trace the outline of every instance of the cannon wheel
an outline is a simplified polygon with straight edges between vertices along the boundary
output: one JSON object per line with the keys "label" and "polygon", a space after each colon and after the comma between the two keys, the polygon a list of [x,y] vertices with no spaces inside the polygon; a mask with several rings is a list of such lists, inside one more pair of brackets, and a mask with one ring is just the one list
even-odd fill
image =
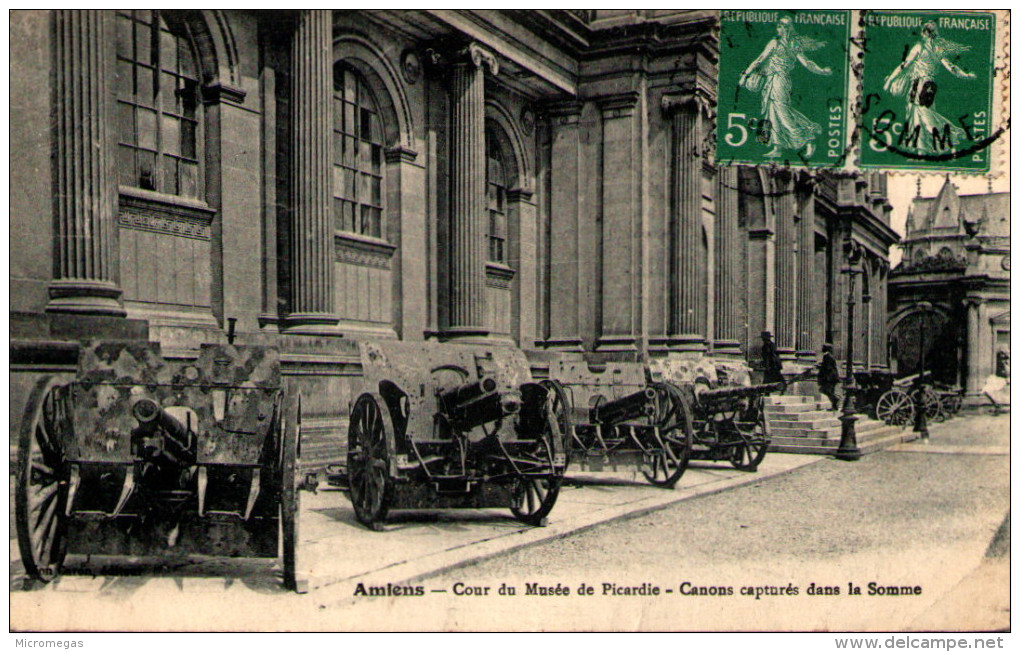
{"label": "cannon wheel", "polygon": [[670,488],[674,487],[686,470],[691,457],[694,435],[692,410],[688,398],[681,389],[670,383],[654,383],[650,385],[656,390],[656,411],[653,425],[657,426],[665,448],[662,452],[654,456],[650,470],[644,468],[643,473],[648,481],[655,485]]}
{"label": "cannon wheel", "polygon": [[740,432],[743,442],[734,447],[731,454],[730,461],[734,468],[745,471],[755,472],[767,453],[770,441],[763,405],[763,397],[759,396],[752,399],[757,402],[754,421],[750,422],[734,420],[734,424]]}
{"label": "cannon wheel", "polygon": [[549,474],[518,476],[512,485],[510,509],[518,520],[529,525],[538,526],[542,525],[555,504],[562,481],[562,477],[565,467],[555,468],[555,459],[558,453],[565,453],[566,438],[570,436],[572,425],[570,417],[570,405],[562,385],[557,380],[545,380],[540,383],[549,393],[548,422],[546,428],[536,442],[535,448],[524,457],[530,458],[537,464],[546,466],[553,471]]}
{"label": "cannon wheel", "polygon": [[900,389],[894,388],[883,393],[876,402],[875,411],[877,418],[889,425],[906,426],[913,422],[914,414],[914,405],[909,395]]}
{"label": "cannon wheel", "polygon": [[281,518],[283,559],[282,564],[284,585],[288,590],[299,591],[297,571],[297,549],[299,533],[298,524],[300,505],[300,495],[298,485],[298,476],[300,472],[301,404],[301,397],[299,393],[295,398],[287,400],[283,425],[281,468]]}
{"label": "cannon wheel", "polygon": [[941,397],[938,392],[929,386],[924,386],[922,390],[911,392],[914,399],[915,405],[920,404],[925,410],[926,418],[930,420],[944,421],[946,416]]}
{"label": "cannon wheel", "polygon": [[962,407],[962,398],[959,392],[951,392],[942,396],[943,407],[947,416],[953,416],[959,413]]}
{"label": "cannon wheel", "polygon": [[350,485],[350,495],[357,518],[361,523],[373,529],[377,528],[385,518],[391,501],[392,483],[389,473],[389,463],[394,451],[394,430],[390,416],[381,397],[375,393],[365,393],[358,398],[352,410],[348,438],[348,469]]}
{"label": "cannon wheel", "polygon": [[68,427],[70,415],[66,413],[66,404],[58,400],[57,393],[61,386],[53,376],[41,380],[32,391],[21,426],[17,461],[15,503],[17,535],[22,561],[28,576],[47,583],[59,574],[66,552],[66,546],[68,477],[60,447],[60,429]]}
{"label": "cannon wheel", "polygon": [[572,436],[573,424],[571,417],[572,406],[566,391],[560,381],[553,379],[547,379],[540,382],[541,386],[547,389],[550,393],[551,402],[549,406],[559,430],[560,438],[556,448],[564,453],[565,462],[564,471],[569,463],[569,449]]}

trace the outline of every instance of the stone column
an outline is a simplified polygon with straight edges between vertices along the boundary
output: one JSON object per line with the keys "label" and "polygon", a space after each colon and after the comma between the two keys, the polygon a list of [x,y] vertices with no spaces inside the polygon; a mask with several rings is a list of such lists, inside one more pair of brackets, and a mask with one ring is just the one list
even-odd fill
{"label": "stone column", "polygon": [[113,153],[116,145],[109,127],[111,120],[111,86],[114,40],[109,12],[98,10],[56,10],[53,14],[53,107],[52,122],[53,144],[53,201],[55,232],[54,279],[50,284],[47,311],[88,314],[123,315],[117,258],[117,228],[115,222],[117,200],[113,171]]}
{"label": "stone column", "polygon": [[967,314],[967,339],[966,370],[967,374],[966,385],[966,394],[979,395],[984,384],[984,377],[979,375],[980,342],[980,308],[983,303],[980,298],[969,297],[964,300]]}
{"label": "stone column", "polygon": [[803,172],[797,175],[796,184],[800,218],[798,235],[797,268],[797,328],[796,347],[798,357],[809,363],[813,361],[816,353],[820,348],[820,333],[814,329],[813,318],[816,303],[824,300],[824,288],[816,285],[815,275],[814,242],[815,205],[814,198],[815,178],[809,173]]}
{"label": "stone column", "polygon": [[715,337],[714,348],[717,352],[739,354],[743,320],[740,307],[743,298],[740,289],[743,278],[743,258],[740,251],[738,217],[739,206],[737,169],[732,166],[723,166],[717,171],[716,191],[715,288],[714,304],[715,314]]}
{"label": "stone column", "polygon": [[450,203],[450,259],[449,294],[450,300],[448,334],[457,337],[482,336],[487,334],[485,322],[485,282],[486,164],[484,134],[484,71],[487,66],[494,75],[499,71],[495,56],[472,43],[456,56],[451,64],[450,85],[451,114],[450,121],[450,162],[451,180]]}
{"label": "stone column", "polygon": [[797,224],[795,224],[796,198],[792,175],[785,171],[774,172],[773,181],[776,233],[776,265],[775,300],[776,312],[774,340],[780,354],[791,355],[795,350],[797,335],[797,275],[798,271],[796,245]]}
{"label": "stone column", "polygon": [[309,332],[327,331],[339,321],[334,311],[334,226],[331,218],[330,203],[332,196],[332,12],[328,10],[305,10],[298,18],[291,51],[292,73],[292,127],[291,138],[292,172],[292,205],[291,303],[287,321],[287,329]]}
{"label": "stone column", "polygon": [[707,98],[699,92],[688,92],[674,95],[664,95],[662,101],[663,111],[672,115],[672,215],[671,254],[672,286],[670,291],[671,335],[680,351],[701,351],[705,350],[708,322],[707,271],[708,257],[702,242],[703,178],[704,163],[701,148],[704,137],[704,118],[708,109]]}

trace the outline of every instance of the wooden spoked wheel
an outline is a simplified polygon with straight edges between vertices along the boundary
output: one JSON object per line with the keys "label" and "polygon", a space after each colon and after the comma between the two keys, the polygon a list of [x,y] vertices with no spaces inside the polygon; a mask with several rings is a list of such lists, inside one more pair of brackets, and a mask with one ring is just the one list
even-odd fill
{"label": "wooden spoked wheel", "polygon": [[547,412],[550,423],[556,425],[556,432],[552,433],[553,437],[554,451],[564,453],[564,472],[569,462],[569,447],[572,436],[573,426],[571,415],[572,405],[563,386],[558,380],[552,379],[542,380],[540,385],[547,390],[548,394]]}
{"label": "wooden spoked wheel", "polygon": [[764,410],[762,405],[763,397],[751,397],[756,404],[754,408],[745,411],[745,420],[740,420],[740,414],[734,421],[742,441],[733,448],[730,459],[731,464],[738,470],[755,472],[767,453],[770,442]]}
{"label": "wooden spoked wheel", "polygon": [[281,496],[280,513],[282,537],[282,564],[284,585],[288,590],[299,591],[297,576],[297,552],[299,533],[298,525],[300,508],[299,476],[300,471],[301,405],[301,395],[292,398],[288,397],[282,426],[283,434],[281,444]]}
{"label": "wooden spoked wheel", "polygon": [[958,414],[962,407],[962,396],[957,392],[953,392],[942,395],[942,400],[943,408],[947,416],[952,416]]}
{"label": "wooden spoked wheel", "polygon": [[533,449],[518,456],[527,468],[520,469],[523,473],[515,478],[511,487],[510,509],[515,517],[523,523],[534,526],[544,525],[546,518],[554,506],[562,481],[562,466],[558,471],[555,466],[555,449],[554,438],[548,430],[538,438]]}
{"label": "wooden spoked wheel", "polygon": [[392,483],[389,473],[389,463],[394,453],[394,431],[391,418],[381,397],[375,393],[365,393],[358,398],[352,410],[348,438],[348,470],[350,486],[350,495],[357,519],[366,526],[376,529],[385,518],[391,501]]}
{"label": "wooden spoked wheel", "polygon": [[890,425],[907,426],[913,422],[914,414],[914,403],[906,392],[894,388],[883,393],[876,403],[875,412],[878,419]]}
{"label": "wooden spoked wheel", "polygon": [[656,393],[656,411],[653,420],[662,443],[662,449],[652,457],[651,464],[642,470],[645,478],[654,485],[670,488],[674,487],[686,470],[690,461],[694,437],[693,416],[689,400],[682,390],[673,384],[663,382],[650,385]]}
{"label": "wooden spoked wheel", "polygon": [[911,391],[911,396],[917,409],[924,409],[926,418],[930,420],[936,420],[940,421],[945,420],[945,413],[939,393],[929,386],[925,386],[921,389],[916,389]]}
{"label": "wooden spoked wheel", "polygon": [[37,384],[29,398],[19,437],[15,499],[16,525],[19,547],[25,571],[29,577],[45,582],[52,580],[59,574],[66,552],[66,546],[68,478],[60,443],[72,426],[65,387],[52,378],[44,378]]}

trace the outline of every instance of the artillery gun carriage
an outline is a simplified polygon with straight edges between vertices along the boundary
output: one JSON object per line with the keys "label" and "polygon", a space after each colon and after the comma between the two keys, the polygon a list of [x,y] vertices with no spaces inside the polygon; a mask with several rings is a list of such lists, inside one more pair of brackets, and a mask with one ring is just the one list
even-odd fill
{"label": "artillery gun carriage", "polygon": [[43,377],[32,390],[20,431],[16,473],[15,508],[18,543],[27,576],[45,582],[60,574],[66,554],[176,557],[190,555],[276,558],[282,549],[283,579],[288,588],[297,589],[296,564],[298,501],[297,482],[301,412],[299,396],[285,396],[281,383],[279,356],[275,349],[253,346],[203,345],[196,360],[164,359],[157,343],[102,341],[82,345],[75,378]]}
{"label": "artillery gun carriage", "polygon": [[686,470],[690,458],[693,434],[693,420],[689,401],[682,390],[672,383],[651,381],[647,366],[638,362],[611,362],[591,366],[584,359],[551,361],[549,383],[561,402],[570,406],[573,424],[569,432],[569,462],[584,470],[601,471],[607,466],[613,469],[623,466],[640,469],[649,483],[672,488]]}
{"label": "artillery gun carriage", "polygon": [[508,506],[518,521],[541,526],[556,502],[565,466],[564,433],[570,430],[567,409],[549,383],[534,383],[522,352],[508,347],[406,342],[364,342],[360,344],[365,389],[352,403],[348,436],[346,477],[338,476],[335,483],[347,485],[358,521],[377,530],[391,509],[483,508]]}

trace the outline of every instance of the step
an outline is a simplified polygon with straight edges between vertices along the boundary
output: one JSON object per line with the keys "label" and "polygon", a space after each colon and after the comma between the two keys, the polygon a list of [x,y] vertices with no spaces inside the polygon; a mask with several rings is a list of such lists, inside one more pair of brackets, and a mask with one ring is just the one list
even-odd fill
{"label": "step", "polygon": [[825,430],[836,427],[840,427],[840,420],[832,418],[817,419],[810,421],[799,421],[768,418],[767,422],[771,432],[778,428],[794,430],[815,431]]}
{"label": "step", "polygon": [[766,414],[777,419],[793,421],[814,421],[822,419],[838,419],[840,413],[829,410],[811,410],[791,412],[787,412],[783,411],[774,413],[770,410],[766,410]]}
{"label": "step", "polygon": [[801,427],[772,427],[771,423],[768,432],[773,438],[778,437],[838,437],[842,426],[838,424],[830,427],[813,430]]}
{"label": "step", "polygon": [[766,406],[764,411],[768,414],[793,414],[819,411],[817,404],[813,403],[805,403],[803,404],[787,404]]}
{"label": "step", "polygon": [[816,398],[812,396],[796,395],[768,395],[764,397],[764,404],[767,406],[797,405],[806,403],[817,402]]}
{"label": "step", "polygon": [[[768,451],[783,453],[833,455],[838,451],[841,437],[838,433],[835,437],[823,439],[816,437],[773,437]],[[917,434],[909,429],[903,429],[893,426],[885,426],[880,429],[874,429],[857,438],[858,449],[864,454],[872,453],[896,444],[911,441],[917,438]]]}

